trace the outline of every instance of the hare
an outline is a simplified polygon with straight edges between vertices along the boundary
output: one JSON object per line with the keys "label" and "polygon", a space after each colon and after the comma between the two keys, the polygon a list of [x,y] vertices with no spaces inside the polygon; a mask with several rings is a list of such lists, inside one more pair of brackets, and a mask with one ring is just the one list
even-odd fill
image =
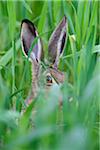
{"label": "hare", "polygon": [[[36,29],[36,28],[32,22],[26,19],[24,19],[21,24],[21,40],[22,50],[25,56],[28,57],[28,55],[32,63],[32,86],[31,91],[29,96],[25,101],[26,105],[28,106],[37,95],[38,91],[38,85],[39,79],[41,76],[40,68],[41,64],[42,63],[40,63],[43,58],[43,50],[41,40]],[[67,20],[65,16],[63,18],[52,34],[50,38],[48,46],[48,50],[49,60],[50,64],[46,72],[45,78],[46,82],[46,86],[47,88],[52,86],[54,83],[55,82],[58,84],[63,83],[65,78],[64,73],[59,70],[58,69],[59,59],[64,49],[67,37]],[[36,41],[33,47],[32,46],[33,44],[35,39],[37,39],[37,43]]]}

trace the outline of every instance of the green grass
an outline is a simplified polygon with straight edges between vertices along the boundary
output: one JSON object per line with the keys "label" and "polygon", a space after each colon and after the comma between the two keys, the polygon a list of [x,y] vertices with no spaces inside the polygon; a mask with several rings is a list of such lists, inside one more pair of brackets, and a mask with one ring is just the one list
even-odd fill
{"label": "green grass", "polygon": [[[99,149],[99,114],[100,80],[100,16],[99,12],[100,1],[65,1],[60,1],[0,1],[0,150],[25,150],[29,149],[42,150],[95,150]],[[23,55],[20,42],[20,25],[22,19],[27,18],[31,20],[36,26],[42,39],[45,53],[47,57],[48,41],[50,35],[55,27],[65,14],[68,20],[68,37],[67,44],[60,62],[59,69],[65,72],[66,77],[66,81],[59,87],[54,86],[51,90],[48,96],[46,96],[45,88],[41,88],[37,98],[28,108],[23,115],[20,114],[22,106],[31,86],[31,64]],[[62,110],[59,109],[58,102],[59,96],[62,94],[63,100],[63,106]]]}

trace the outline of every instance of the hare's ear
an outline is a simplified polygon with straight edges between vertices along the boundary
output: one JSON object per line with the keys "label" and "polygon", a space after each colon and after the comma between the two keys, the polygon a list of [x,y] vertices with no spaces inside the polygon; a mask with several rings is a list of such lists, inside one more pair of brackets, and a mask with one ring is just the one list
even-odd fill
{"label": "hare's ear", "polygon": [[[42,56],[42,46],[40,38],[39,39],[38,34],[34,25],[32,22],[26,19],[25,18],[22,22],[21,27],[21,39],[22,49],[25,55],[26,56],[30,56],[31,60],[35,60],[34,59],[38,61],[40,61]],[[35,43],[34,41],[35,37],[36,38],[37,38]],[[34,45],[32,49],[32,44]],[[34,42],[35,44],[32,43]]]}
{"label": "hare's ear", "polygon": [[49,41],[49,46],[48,47],[50,60],[52,64],[53,64],[56,69],[57,67],[59,62],[59,58],[63,51],[65,44],[66,38],[66,34],[67,30],[66,32],[67,24],[66,18],[65,15],[61,21],[52,34]]}

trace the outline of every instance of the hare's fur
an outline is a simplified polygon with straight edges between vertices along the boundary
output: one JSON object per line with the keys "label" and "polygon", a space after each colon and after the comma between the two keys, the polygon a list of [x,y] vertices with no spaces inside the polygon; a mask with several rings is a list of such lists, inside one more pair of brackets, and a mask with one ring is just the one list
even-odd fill
{"label": "hare's fur", "polygon": [[[25,101],[28,106],[32,101],[35,97],[36,98],[38,91],[38,87],[39,77],[41,77],[40,67],[40,63],[43,55],[43,52],[41,40],[39,37],[38,33],[33,23],[30,21],[26,19],[25,18],[22,22],[21,27],[21,35],[22,49],[25,55],[26,56],[27,56],[31,59],[32,65],[32,86],[31,91],[29,97],[27,97],[26,101]],[[64,73],[58,70],[59,59],[64,49],[66,41],[67,33],[67,23],[65,15],[54,31],[50,38],[48,48],[49,59],[50,65],[48,66],[48,70],[46,75],[45,77],[47,82],[46,85],[48,87],[52,86],[52,85],[54,82],[54,80],[57,84],[62,83],[64,82],[65,76],[64,78]],[[32,44],[33,44],[35,38],[37,38],[37,42],[32,48]]]}

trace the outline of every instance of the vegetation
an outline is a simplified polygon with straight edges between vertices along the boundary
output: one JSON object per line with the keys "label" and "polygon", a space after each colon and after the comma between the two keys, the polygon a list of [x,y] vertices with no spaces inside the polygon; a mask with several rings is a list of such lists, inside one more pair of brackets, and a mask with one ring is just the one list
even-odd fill
{"label": "vegetation", "polygon": [[[43,150],[95,150],[99,149],[99,116],[100,70],[100,26],[99,1],[67,1],[61,0],[63,1],[0,1],[0,149],[7,150],[26,150],[28,149]],[[22,109],[22,104],[24,107],[24,100],[27,96],[31,85],[31,64],[22,53],[20,41],[20,27],[22,19],[27,18],[35,24],[39,32],[43,42],[44,51],[47,57],[48,44],[48,40],[52,32],[64,15],[66,15],[68,22],[68,40],[62,57],[59,65],[59,69],[65,72],[66,78],[65,82],[60,86],[53,86],[48,96],[46,96],[45,88],[41,87],[38,97],[33,102],[26,110],[26,111],[23,115],[20,113]],[[58,101],[60,94],[62,94],[63,100],[63,106],[61,111],[58,105]]]}

